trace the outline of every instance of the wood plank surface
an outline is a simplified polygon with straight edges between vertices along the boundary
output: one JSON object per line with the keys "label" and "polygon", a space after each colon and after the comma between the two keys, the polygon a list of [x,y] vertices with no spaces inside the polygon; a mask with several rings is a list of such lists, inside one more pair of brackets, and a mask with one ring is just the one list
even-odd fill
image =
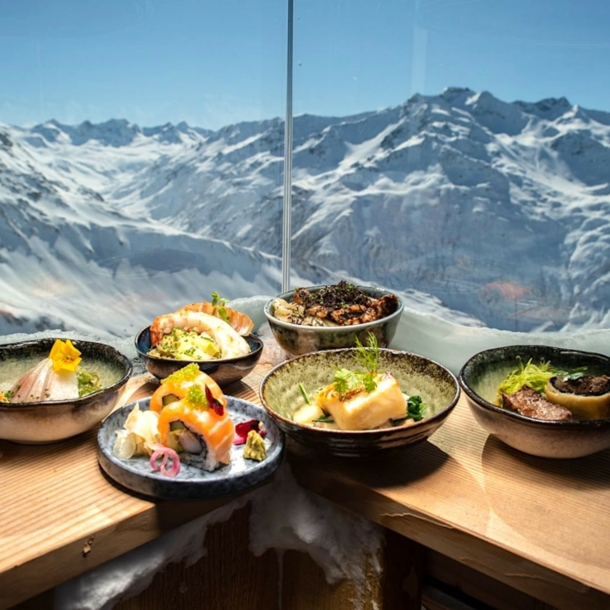
{"label": "wood plank surface", "polygon": [[304,447],[290,442],[289,457],[295,476],[303,486],[335,502],[491,577],[559,608],[610,608],[610,451],[585,458],[556,461],[525,455],[502,444],[478,427],[463,396],[446,423],[426,442],[377,458],[355,462],[348,458],[322,458]]}
{"label": "wood plank surface", "polygon": [[[366,461],[332,458],[313,454],[309,449],[290,442],[288,456],[297,479],[307,488],[386,527],[467,566],[559,608],[610,608],[610,451],[577,460],[555,461],[527,456],[509,448],[487,435],[475,422],[463,398],[442,428],[427,442]],[[124,493],[104,478],[97,464],[95,431],[74,439],[47,446],[23,446],[0,441],[0,476],[5,492],[0,498],[3,526],[0,531],[0,608],[9,607],[142,544],[218,506],[223,502],[153,502]],[[258,403],[258,385],[269,367],[260,367],[228,392]],[[121,402],[146,394],[154,387],[136,380]]]}
{"label": "wood plank surface", "polygon": [[[4,492],[0,496],[0,513],[2,520],[0,531],[0,608],[10,607],[143,544],[176,527],[231,501],[233,498],[205,501],[176,502],[164,501],[154,502],[122,491],[106,478],[98,466],[96,429],[62,442],[44,445],[22,445],[0,440],[0,480]],[[130,380],[117,407],[150,394],[157,385],[153,377]],[[262,367],[241,382],[232,385],[226,392],[253,401],[257,400],[257,389],[266,368]]]}

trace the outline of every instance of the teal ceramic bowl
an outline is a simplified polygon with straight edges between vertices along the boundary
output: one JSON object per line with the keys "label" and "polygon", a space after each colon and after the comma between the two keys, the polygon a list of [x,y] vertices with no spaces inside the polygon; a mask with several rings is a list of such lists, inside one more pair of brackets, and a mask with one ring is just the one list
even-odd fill
{"label": "teal ceramic bowl", "polygon": [[509,446],[531,455],[550,458],[575,458],[592,454],[610,447],[610,419],[546,421],[527,417],[499,406],[495,404],[497,389],[501,381],[518,366],[519,358],[526,364],[530,358],[534,363],[549,362],[555,368],[568,371],[585,366],[588,374],[610,374],[610,358],[600,354],[542,345],[514,345],[485,350],[476,354],[465,363],[458,376],[459,382],[477,422],[487,431]]}
{"label": "teal ceramic bowl", "polygon": [[[264,309],[264,313],[277,342],[290,357],[323,350],[355,347],[357,338],[364,345],[370,332],[374,334],[380,347],[389,347],[397,329],[398,323],[404,309],[404,304],[398,295],[398,307],[392,314],[371,322],[347,326],[317,327],[291,323],[275,318],[273,311],[273,304],[275,298],[282,299],[290,303],[294,297],[294,290],[280,294],[267,302]],[[372,287],[358,286],[358,288],[370,296],[377,299],[391,293],[387,291]],[[328,286],[310,286],[306,289],[311,292],[318,291]]]}
{"label": "teal ceramic bowl", "polygon": [[[103,343],[72,339],[72,343],[81,353],[83,367],[100,375],[103,388],[83,397],[66,400],[51,400],[32,402],[6,403],[0,401],[0,438],[20,443],[37,444],[54,442],[80,434],[100,423],[114,408],[132,372],[132,365],[129,359],[113,347]],[[0,346],[0,387],[10,386],[30,368],[48,356],[56,338],[45,338]]]}
{"label": "teal ceramic bowl", "polygon": [[391,371],[400,383],[402,391],[410,395],[419,395],[427,406],[424,419],[418,422],[388,428],[360,431],[330,430],[296,423],[291,416],[307,403],[298,385],[302,383],[308,395],[312,396],[321,388],[331,383],[337,368],[354,368],[354,349],[343,349],[316,352],[297,357],[282,363],[270,371],[263,380],[260,387],[261,403],[279,427],[289,436],[300,443],[328,454],[350,457],[361,457],[423,441],[435,432],[444,422],[456,405],[460,392],[457,380],[451,372],[441,365],[424,357],[408,352],[386,349],[380,349],[380,372]]}

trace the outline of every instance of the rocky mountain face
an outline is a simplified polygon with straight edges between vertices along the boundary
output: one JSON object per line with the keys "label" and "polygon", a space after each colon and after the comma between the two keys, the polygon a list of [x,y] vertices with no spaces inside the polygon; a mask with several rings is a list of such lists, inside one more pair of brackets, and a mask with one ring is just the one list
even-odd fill
{"label": "rocky mountain face", "polygon": [[[518,330],[610,327],[610,114],[573,106],[563,98],[530,103],[501,101],[487,93],[449,87],[440,96],[415,96],[400,106],[349,117],[298,116],[294,118],[292,255],[297,281],[316,283],[344,277],[385,286],[406,295],[413,305],[464,323]],[[145,129],[122,120],[66,126],[53,121],[28,129],[0,125],[0,278],[6,298],[0,323],[12,328],[19,319],[40,325],[79,314],[83,324],[95,309],[97,292],[106,295],[113,310],[137,299],[134,294],[156,294],[157,302],[200,300],[222,287],[229,298],[254,294],[273,294],[279,290],[281,263],[284,129],[280,119],[230,125],[214,132],[179,124]],[[60,291],[56,308],[48,290],[36,300],[40,274]],[[122,324],[107,322],[103,321],[108,332],[122,333]],[[102,290],[90,287],[94,276]],[[146,315],[155,307],[147,300]],[[206,286],[192,287],[193,278]]]}

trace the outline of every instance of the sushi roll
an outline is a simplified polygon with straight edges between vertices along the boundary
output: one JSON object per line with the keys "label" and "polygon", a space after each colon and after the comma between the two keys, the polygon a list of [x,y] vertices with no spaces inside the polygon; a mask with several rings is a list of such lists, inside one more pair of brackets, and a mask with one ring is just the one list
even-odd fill
{"label": "sushi roll", "polygon": [[227,400],[218,384],[209,376],[201,371],[195,363],[191,363],[161,381],[161,385],[155,391],[151,397],[150,410],[160,413],[164,407],[174,401],[185,398],[190,388],[194,386],[198,386],[205,392],[206,386],[216,401],[217,401],[225,408]]}
{"label": "sushi roll", "polygon": [[204,470],[211,471],[230,462],[231,452],[235,437],[235,427],[226,409],[214,399],[209,391],[207,397],[198,385],[192,385],[183,399],[175,401],[163,407],[159,415],[158,428],[161,438],[161,444],[182,452],[181,459],[185,462]]}

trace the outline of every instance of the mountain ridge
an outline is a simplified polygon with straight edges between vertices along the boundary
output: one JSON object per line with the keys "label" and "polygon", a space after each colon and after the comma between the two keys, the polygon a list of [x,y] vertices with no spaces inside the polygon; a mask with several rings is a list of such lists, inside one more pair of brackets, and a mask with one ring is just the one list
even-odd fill
{"label": "mountain ridge", "polygon": [[[502,102],[488,92],[450,86],[437,96],[414,95],[400,105],[345,117],[294,116],[293,130],[293,262],[297,276],[304,281],[344,275],[399,291],[418,293],[418,305],[425,307],[425,293],[435,309],[465,324],[485,324],[513,330],[569,330],[610,325],[610,187],[605,170],[610,160],[610,112],[582,109],[562,97],[530,102]],[[263,251],[273,262],[267,273],[267,285],[279,276],[283,187],[283,120],[278,118],[232,124],[212,132],[185,124],[140,127],[124,119],[68,127],[52,120],[29,129],[0,125],[0,197],[6,208],[1,227],[0,255],[17,244],[32,256],[31,237],[37,231],[52,257],[55,243],[50,236],[59,227],[78,225],[70,240],[94,258],[111,250],[115,258],[134,239],[144,250],[147,236],[151,247],[186,236],[224,242],[245,252]],[[27,211],[7,211],[19,200]],[[508,284],[521,287],[511,292],[497,289]],[[104,240],[90,237],[103,227]]]}

